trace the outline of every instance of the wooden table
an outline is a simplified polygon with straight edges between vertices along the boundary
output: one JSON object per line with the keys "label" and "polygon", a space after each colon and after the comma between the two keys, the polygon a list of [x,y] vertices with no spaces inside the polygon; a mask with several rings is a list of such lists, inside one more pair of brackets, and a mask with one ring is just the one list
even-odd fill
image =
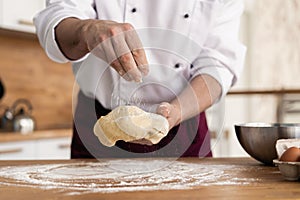
{"label": "wooden table", "polygon": [[294,94],[300,94],[300,89],[283,89],[285,88],[277,90],[272,89],[266,90],[268,89],[260,90],[232,90],[228,92],[228,95],[277,95]]}
{"label": "wooden table", "polygon": [[60,138],[67,137],[71,137],[72,135],[72,129],[54,129],[50,130],[37,130],[31,133],[25,134],[23,134],[15,132],[0,132],[0,143],[3,142],[11,142],[26,141],[30,140],[47,139]]}
{"label": "wooden table", "polygon": [[[43,188],[20,185],[16,182],[12,185],[2,184],[7,182],[6,178],[0,177],[0,200],[17,199],[28,199],[32,200],[37,199],[62,199],[66,200],[93,199],[123,199],[121,200],[134,199],[136,200],[141,199],[194,199],[300,199],[300,181],[295,182],[285,181],[279,172],[277,167],[265,166],[250,158],[207,158],[203,159],[193,158],[185,158],[174,162],[179,162],[184,163],[188,166],[190,164],[208,169],[211,167],[212,171],[216,176],[219,172],[214,169],[228,168],[220,178],[215,180],[216,184],[212,183],[208,184],[201,184],[188,188],[173,188],[166,190],[134,191],[106,193],[100,191],[96,192],[82,192],[70,193],[69,189],[49,188]],[[9,166],[14,167],[35,166],[35,167],[59,164],[68,164],[72,165],[88,163],[99,163],[99,161],[93,160],[67,160],[65,161],[0,161],[0,170],[6,170],[9,168],[2,168]],[[235,180],[244,180],[244,184],[226,184],[226,182],[222,182],[224,178],[235,182]],[[87,179],[85,184],[90,184]],[[157,161],[152,159],[151,162]],[[113,187],[114,183],[110,185]]]}

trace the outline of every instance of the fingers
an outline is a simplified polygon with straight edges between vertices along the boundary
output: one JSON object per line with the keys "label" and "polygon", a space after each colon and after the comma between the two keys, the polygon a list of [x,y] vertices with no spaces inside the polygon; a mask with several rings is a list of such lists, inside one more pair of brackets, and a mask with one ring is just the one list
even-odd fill
{"label": "fingers", "polygon": [[120,33],[112,38],[112,43],[115,53],[117,56],[122,66],[128,74],[130,78],[137,82],[141,82],[142,78],[142,75],[146,75],[148,72],[147,68],[144,66],[147,66],[147,61],[144,50],[141,49],[142,47],[140,40],[132,26],[128,24],[123,24],[121,30],[125,32]]}
{"label": "fingers", "polygon": [[169,103],[163,102],[165,103],[161,103],[157,108],[157,114],[159,114],[165,117],[168,121],[169,125],[169,129],[171,129],[174,125],[172,118],[170,118],[171,109],[171,105]]}
{"label": "fingers", "polygon": [[132,50],[132,52],[131,52],[133,56],[137,66],[139,70],[142,74],[144,76],[146,76],[149,72],[148,63],[145,52],[143,49],[134,49],[136,50]]}
{"label": "fingers", "polygon": [[141,82],[142,80],[142,75],[137,66],[132,54],[131,55],[131,51],[128,46],[124,39],[124,35],[123,33],[111,38],[111,42],[113,47],[113,52],[116,56],[122,67],[131,80],[133,80],[137,82]]}
{"label": "fingers", "polygon": [[130,81],[132,80],[125,71],[120,63],[118,59],[114,61],[111,63],[111,66],[117,71],[119,75],[125,79],[126,81]]}
{"label": "fingers", "polygon": [[148,67],[148,63],[145,52],[143,48],[142,42],[141,42],[139,37],[137,33],[134,29],[127,31],[125,35],[125,39],[128,45],[131,50],[131,52],[137,65],[137,66],[143,75],[145,76],[147,75],[149,71]]}
{"label": "fingers", "polygon": [[103,60],[104,60],[108,63],[112,63],[110,65],[116,70],[118,74],[128,81],[132,81],[131,80],[127,75],[126,77],[126,72],[123,68],[116,55],[110,40],[105,40],[96,47],[93,49],[92,53]]}
{"label": "fingers", "polygon": [[[107,63],[111,63],[111,66],[123,77],[128,81],[132,81],[141,82],[143,76],[147,75],[149,71],[148,64],[145,52],[142,47],[142,44],[135,30],[130,24],[126,23],[118,23],[106,22],[107,31],[99,31],[98,36],[100,42],[98,46],[91,52],[101,59],[106,58],[104,59]],[[106,27],[102,25],[101,27]],[[124,76],[127,75],[127,78]]]}
{"label": "fingers", "polygon": [[182,114],[180,108],[177,106],[176,105],[165,102],[162,102],[157,108],[157,114],[159,114],[167,118],[167,119],[169,123],[169,127],[170,129],[179,124],[182,120]]}
{"label": "fingers", "polygon": [[138,68],[137,67],[133,58],[131,54],[129,53],[128,53],[124,55],[120,57],[119,56],[119,60],[129,77],[136,82],[142,82],[142,75]]}
{"label": "fingers", "polygon": [[160,104],[157,109],[157,113],[167,118],[169,118],[170,114],[172,107],[171,109],[171,104],[167,103],[168,102],[164,102]]}

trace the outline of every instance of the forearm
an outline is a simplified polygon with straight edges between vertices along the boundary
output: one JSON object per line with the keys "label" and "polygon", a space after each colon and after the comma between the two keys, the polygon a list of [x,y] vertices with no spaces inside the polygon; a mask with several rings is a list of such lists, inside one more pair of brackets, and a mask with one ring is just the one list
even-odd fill
{"label": "forearm", "polygon": [[86,42],[83,38],[82,35],[82,29],[83,31],[85,25],[87,24],[88,20],[82,20],[75,18],[67,18],[63,20],[56,26],[55,31],[56,41],[61,50],[66,57],[71,60],[75,60],[79,59],[88,53],[89,51],[87,47]]}
{"label": "forearm", "polygon": [[176,125],[183,121],[195,116],[202,112],[212,105],[220,96],[222,90],[220,85],[214,78],[209,75],[200,75],[194,78],[178,97],[171,102],[171,105],[175,106],[181,113],[177,120]]}

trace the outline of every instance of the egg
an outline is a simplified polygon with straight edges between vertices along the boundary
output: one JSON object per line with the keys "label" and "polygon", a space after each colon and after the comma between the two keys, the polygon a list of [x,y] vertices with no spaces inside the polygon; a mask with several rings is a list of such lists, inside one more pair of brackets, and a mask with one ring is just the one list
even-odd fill
{"label": "egg", "polygon": [[289,148],[285,151],[284,152],[281,156],[279,160],[281,161],[290,162],[300,162],[300,148],[296,147],[291,147]]}

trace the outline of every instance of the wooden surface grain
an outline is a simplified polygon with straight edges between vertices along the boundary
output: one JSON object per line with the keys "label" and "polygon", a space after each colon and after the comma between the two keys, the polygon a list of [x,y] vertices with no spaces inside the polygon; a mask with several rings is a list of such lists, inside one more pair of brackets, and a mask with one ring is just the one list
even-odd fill
{"label": "wooden surface grain", "polygon": [[51,130],[44,130],[36,131],[24,135],[20,133],[8,132],[1,132],[0,135],[0,143],[11,142],[26,141],[30,140],[47,139],[51,139],[65,137],[71,137],[72,135],[72,129],[55,129]]}
{"label": "wooden surface grain", "polygon": [[257,90],[253,89],[245,90],[232,90],[228,92],[228,95],[278,95],[295,94],[300,94],[300,89],[286,89],[282,88],[284,89],[280,89],[276,90],[276,89],[271,90],[273,89],[266,90],[268,89],[262,90]]}
{"label": "wooden surface grain", "polygon": [[[239,168],[243,168],[248,173],[238,174],[225,174],[233,179],[241,177],[248,178],[259,178],[260,181],[244,185],[225,185],[197,186],[189,189],[175,190],[142,191],[106,193],[79,193],[75,195],[69,194],[67,190],[49,189],[44,189],[16,186],[7,186],[1,184],[4,180],[0,178],[0,191],[1,189],[0,199],[45,199],[49,200],[60,199],[68,200],[91,199],[120,199],[124,200],[135,199],[200,199],[280,199],[300,199],[300,181],[295,182],[285,181],[279,172],[277,167],[265,166],[250,158],[208,158],[204,159],[192,158],[179,159],[188,162],[195,163],[201,165],[234,165]],[[0,161],[0,167],[7,166],[23,166],[35,164],[75,163],[87,161],[85,160],[68,160],[66,161]],[[252,170],[256,168],[257,166],[257,170]]]}

